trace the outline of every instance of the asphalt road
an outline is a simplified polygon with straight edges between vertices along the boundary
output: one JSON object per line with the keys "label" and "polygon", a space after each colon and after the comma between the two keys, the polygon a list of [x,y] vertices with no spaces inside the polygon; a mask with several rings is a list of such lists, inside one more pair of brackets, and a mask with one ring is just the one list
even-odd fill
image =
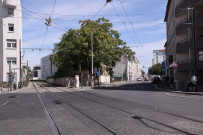
{"label": "asphalt road", "polygon": [[92,89],[87,87],[82,90],[62,87],[51,87],[41,83],[36,84],[28,86],[28,88],[7,94],[0,95],[0,135],[61,135],[131,135],[166,135],[175,134],[179,135],[186,134],[191,135],[196,134],[203,135],[203,96],[194,96],[170,93],[157,90],[149,83],[137,83],[125,84],[117,86],[90,90]]}

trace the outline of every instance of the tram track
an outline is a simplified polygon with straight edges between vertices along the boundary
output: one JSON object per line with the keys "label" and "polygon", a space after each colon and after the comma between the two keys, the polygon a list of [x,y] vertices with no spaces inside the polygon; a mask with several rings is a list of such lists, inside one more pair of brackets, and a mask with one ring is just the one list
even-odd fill
{"label": "tram track", "polygon": [[[62,98],[56,94],[45,88],[41,85],[38,83],[37,83],[39,86],[46,90],[48,94],[54,98],[56,97],[65,104],[69,106],[73,109],[81,114],[87,118],[103,128],[111,134],[114,135],[121,135],[117,133],[110,128],[108,127],[104,124],[103,124],[86,113],[84,112],[80,109],[76,107],[70,103],[67,102],[62,99],[64,98]],[[100,133],[97,132],[93,129],[85,124],[85,122],[84,122],[79,119],[78,120],[80,121],[94,132],[94,133],[99,135]],[[59,103],[60,102],[56,100],[53,102],[58,102],[59,104],[61,106],[66,110],[69,112],[70,112],[70,109],[69,111],[67,107],[62,104]],[[57,125],[54,121],[54,119],[52,119],[52,123],[54,123],[55,127],[56,127],[58,132],[60,132],[58,128],[57,129]],[[50,117],[52,118],[51,113],[47,110],[49,109],[46,109]],[[40,96],[39,90],[38,92],[39,96]],[[71,114],[74,116],[74,115],[72,112]],[[42,97],[41,99],[43,100]],[[43,104],[45,105],[44,102]]]}
{"label": "tram track", "polygon": [[[116,107],[103,103],[99,101],[94,100],[80,95],[76,94],[72,92],[69,92],[65,90],[58,88],[54,88],[59,90],[61,90],[59,91],[65,92],[72,95],[76,96],[89,101],[92,102],[105,106],[110,108],[121,112],[130,115],[130,117],[134,118],[135,119],[140,119],[149,121],[163,126],[179,132],[190,135],[194,135],[194,134],[183,130],[169,125],[162,122],[160,122],[156,120],[154,120],[150,118],[148,118],[144,116],[134,114],[133,112],[127,111],[121,108]],[[188,120],[188,121],[197,122],[202,124],[202,121],[189,118],[183,116],[170,113],[158,110],[152,109],[152,107],[150,106],[146,107],[146,106],[143,108],[141,109],[145,109],[151,111],[162,113],[166,115],[171,115],[169,116],[177,117]],[[88,93],[89,95],[89,92],[86,92],[82,91],[82,93],[86,93],[86,94]],[[40,84],[37,84],[41,87],[44,87]],[[98,95],[90,93],[95,96],[99,96]],[[50,92],[52,91],[47,90]],[[141,106],[140,103],[139,106]],[[99,97],[101,97],[100,95]],[[102,98],[104,98],[103,96]]]}

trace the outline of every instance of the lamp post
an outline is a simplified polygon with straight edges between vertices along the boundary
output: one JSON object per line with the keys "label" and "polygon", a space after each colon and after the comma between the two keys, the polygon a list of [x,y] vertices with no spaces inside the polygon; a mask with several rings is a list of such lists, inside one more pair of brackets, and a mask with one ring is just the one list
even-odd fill
{"label": "lamp post", "polygon": [[91,66],[92,70],[92,75],[91,73],[92,77],[91,84],[91,88],[93,88],[93,83],[94,81],[93,82],[94,70],[93,72],[94,64],[93,56],[94,58],[93,54],[94,54],[93,50],[93,46],[94,42],[93,35],[94,28],[95,28],[100,25],[107,24],[109,23],[107,22],[104,23],[95,25],[94,25],[91,30],[91,46],[92,56],[91,54],[92,60],[92,68]]}
{"label": "lamp post", "polygon": [[91,88],[93,88],[93,32],[94,26],[91,30],[91,46],[92,56],[91,54],[92,58],[92,71],[91,73],[92,77],[91,84]]}

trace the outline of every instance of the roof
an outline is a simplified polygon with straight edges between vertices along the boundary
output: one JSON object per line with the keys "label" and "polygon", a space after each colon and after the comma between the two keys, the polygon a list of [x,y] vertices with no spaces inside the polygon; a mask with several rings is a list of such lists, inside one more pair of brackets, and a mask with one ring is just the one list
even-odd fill
{"label": "roof", "polygon": [[164,52],[166,50],[162,49],[164,50],[152,50],[155,52]]}
{"label": "roof", "polygon": [[171,4],[172,0],[168,0],[166,12],[164,21],[166,22],[168,17],[169,11]]}

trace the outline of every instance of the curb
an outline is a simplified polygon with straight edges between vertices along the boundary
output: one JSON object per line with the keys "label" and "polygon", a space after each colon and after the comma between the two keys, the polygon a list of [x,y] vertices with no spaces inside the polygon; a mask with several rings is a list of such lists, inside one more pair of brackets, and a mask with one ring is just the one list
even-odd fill
{"label": "curb", "polygon": [[153,84],[152,85],[153,87],[162,91],[173,93],[180,94],[190,95],[194,95],[203,96],[203,93],[197,92],[190,92],[176,91],[165,90],[161,88],[160,88],[157,86]]}

